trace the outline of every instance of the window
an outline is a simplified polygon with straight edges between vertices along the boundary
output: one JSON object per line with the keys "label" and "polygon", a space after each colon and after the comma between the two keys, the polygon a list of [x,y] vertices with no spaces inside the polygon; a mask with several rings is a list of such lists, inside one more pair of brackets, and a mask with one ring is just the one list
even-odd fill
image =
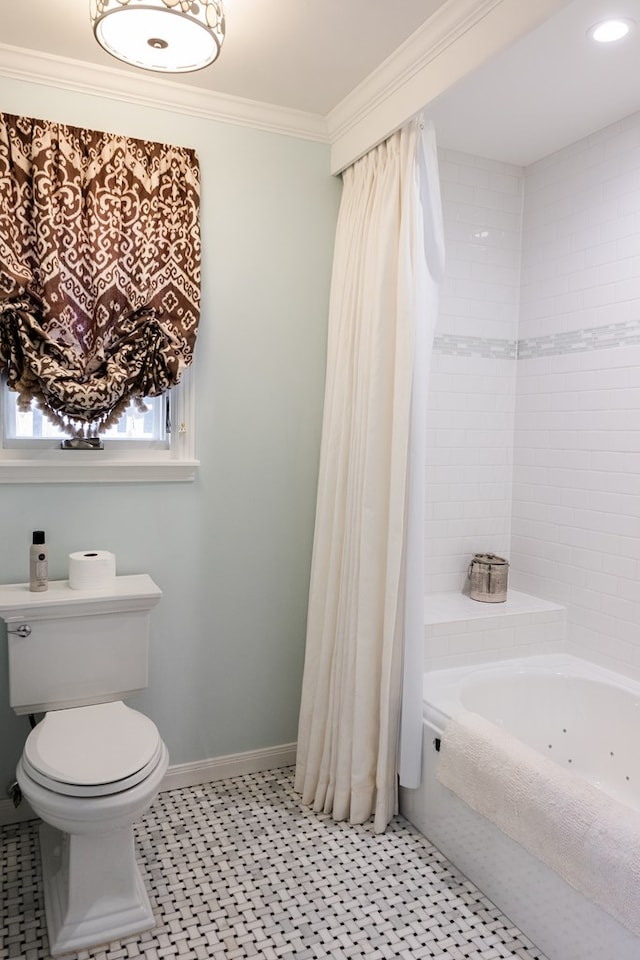
{"label": "window", "polygon": [[[109,446],[115,443],[151,449],[151,445],[158,447],[168,447],[170,443],[171,424],[170,419],[170,394],[145,399],[146,412],[140,410],[132,402],[116,424],[102,434],[100,439],[109,441]],[[29,447],[35,440],[39,449],[54,448],[66,441],[67,435],[43,414],[36,402],[32,401],[29,411],[19,410],[16,392],[5,390],[4,407],[4,435],[7,448]]]}
{"label": "window", "polygon": [[[55,423],[69,421],[80,438],[87,422],[100,438],[117,409],[135,396],[136,383],[145,383],[149,393],[170,394],[172,428],[167,431],[167,401],[152,404],[153,414],[147,418],[124,416],[105,439],[61,441],[33,408],[22,417],[6,385],[0,384],[0,482],[50,482],[186,480],[194,477],[193,398],[188,379],[179,380],[192,361],[200,313],[200,179],[198,159],[193,149],[31,118],[0,113],[0,194],[12,200],[0,206],[0,275],[2,324],[0,367],[26,397],[34,397]],[[126,237],[126,243],[112,243],[113,236]]]}
{"label": "window", "polygon": [[64,450],[61,445],[65,438],[60,430],[48,421],[33,403],[30,411],[24,413],[18,410],[15,393],[8,390],[3,379],[0,391],[0,423],[2,444],[0,450],[0,483],[112,482],[182,481],[194,479],[197,464],[194,447],[194,405],[191,373],[187,370],[180,384],[164,395],[145,401],[149,412],[141,413],[131,404],[115,426],[102,435],[103,449],[97,449],[75,444]]}

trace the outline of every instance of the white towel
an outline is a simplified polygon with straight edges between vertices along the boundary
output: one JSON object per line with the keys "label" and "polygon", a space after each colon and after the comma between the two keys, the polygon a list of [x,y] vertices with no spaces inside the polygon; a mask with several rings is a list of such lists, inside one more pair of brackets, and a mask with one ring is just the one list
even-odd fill
{"label": "white towel", "polygon": [[450,720],[443,733],[437,775],[439,781],[557,873],[572,886],[608,912],[640,937],[640,813],[604,793],[578,775],[568,771],[485,719],[471,712],[462,712]]}

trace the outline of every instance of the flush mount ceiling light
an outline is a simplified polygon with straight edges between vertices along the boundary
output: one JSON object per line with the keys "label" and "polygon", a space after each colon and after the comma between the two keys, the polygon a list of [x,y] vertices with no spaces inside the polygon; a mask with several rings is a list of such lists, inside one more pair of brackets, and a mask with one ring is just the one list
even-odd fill
{"label": "flush mount ceiling light", "polygon": [[607,43],[614,42],[623,38],[629,33],[632,25],[632,20],[618,18],[605,20],[597,23],[590,28],[588,32],[589,36],[594,40],[600,43]]}
{"label": "flush mount ceiling light", "polygon": [[219,55],[225,35],[225,22],[223,6],[221,0],[90,0],[90,14],[93,30],[98,43],[110,54],[120,60],[144,69],[170,73],[179,73],[199,70],[213,63]]}

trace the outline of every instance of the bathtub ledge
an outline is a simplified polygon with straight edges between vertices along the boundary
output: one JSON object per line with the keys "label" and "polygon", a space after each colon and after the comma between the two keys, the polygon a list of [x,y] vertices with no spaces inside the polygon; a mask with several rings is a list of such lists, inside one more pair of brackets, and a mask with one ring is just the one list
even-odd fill
{"label": "bathtub ledge", "polygon": [[562,649],[565,639],[566,611],[560,604],[511,590],[505,603],[488,603],[476,601],[463,594],[434,594],[425,596],[424,655],[424,668],[428,670],[455,667],[470,663],[496,660],[525,655],[554,653]]}
{"label": "bathtub ledge", "polygon": [[424,603],[424,614],[425,626],[466,621],[476,621],[485,619],[544,614],[557,614],[565,610],[562,605],[510,589],[506,601],[501,603],[490,603],[477,601],[462,593],[445,593],[426,595]]}

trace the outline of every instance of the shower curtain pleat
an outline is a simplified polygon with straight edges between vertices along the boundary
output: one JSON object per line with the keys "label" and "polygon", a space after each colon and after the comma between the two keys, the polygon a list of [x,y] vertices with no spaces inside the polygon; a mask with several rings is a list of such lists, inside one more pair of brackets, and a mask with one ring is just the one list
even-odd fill
{"label": "shower curtain pleat", "polygon": [[409,496],[408,481],[416,332],[416,324],[428,322],[421,314],[429,282],[425,245],[421,179],[425,172],[424,156],[433,135],[416,119],[345,171],[343,195],[338,222],[330,305],[326,390],[308,618],[307,643],[299,728],[296,785],[305,803],[338,819],[360,824],[374,815],[374,830],[383,831],[397,807],[397,766],[401,702],[406,589],[405,582]]}

